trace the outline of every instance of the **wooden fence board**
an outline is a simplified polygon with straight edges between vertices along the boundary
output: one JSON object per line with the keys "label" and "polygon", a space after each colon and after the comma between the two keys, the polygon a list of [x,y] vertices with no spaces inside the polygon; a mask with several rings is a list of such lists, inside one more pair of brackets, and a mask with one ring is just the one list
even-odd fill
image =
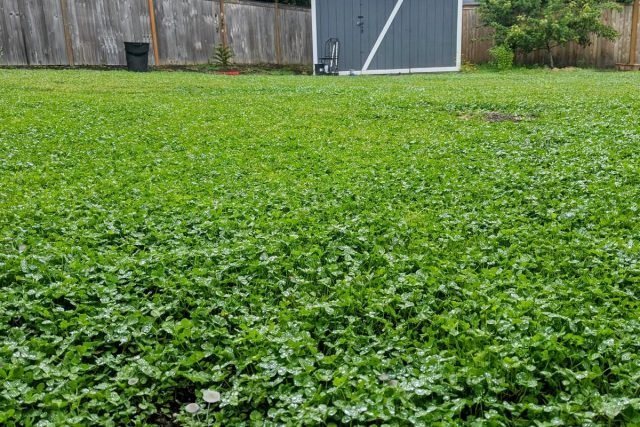
{"label": "wooden fence board", "polygon": [[69,3],[70,14],[72,22],[71,26],[72,30],[76,63],[78,65],[99,65],[97,39],[95,38],[96,32],[94,21],[95,12],[92,6],[93,0],[71,0]]}
{"label": "wooden fence board", "polygon": [[0,59],[0,64],[11,65],[64,65],[68,64],[64,35],[63,19],[59,1],[55,0],[1,0],[0,5],[0,50],[4,51]]}
{"label": "wooden fence board", "polygon": [[471,7],[465,6],[463,9],[462,52],[463,60],[478,64],[488,62],[490,58],[488,51],[492,45],[492,30],[483,25],[476,7]]}
{"label": "wooden fence board", "polygon": [[176,30],[176,2],[169,0],[157,0],[155,5],[156,9],[157,28],[160,59],[162,64],[178,64],[178,52],[179,48],[177,43]]}
{"label": "wooden fence board", "polygon": [[0,64],[7,65],[27,65],[28,61],[22,31],[21,17],[18,7],[18,3],[22,0],[2,0],[0,3],[0,51],[2,51],[2,55],[0,55]]}
{"label": "wooden fence board", "polygon": [[270,5],[253,5],[228,3],[225,7],[225,12],[229,43],[234,52],[234,61],[240,64],[259,63],[276,63],[276,54],[273,37],[275,18],[274,8]]}
{"label": "wooden fence board", "polygon": [[281,56],[286,59],[287,64],[309,64],[313,54],[313,44],[311,31],[307,30],[312,27],[311,15],[307,13],[303,13],[298,9],[287,8],[280,6],[278,18],[280,22],[280,44]]}

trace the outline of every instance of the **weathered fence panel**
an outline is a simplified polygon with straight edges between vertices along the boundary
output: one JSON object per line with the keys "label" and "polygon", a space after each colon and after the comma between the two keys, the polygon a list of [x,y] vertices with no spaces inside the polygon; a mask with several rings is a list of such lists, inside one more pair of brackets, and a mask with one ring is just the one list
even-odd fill
{"label": "weathered fence panel", "polygon": [[28,63],[25,47],[25,40],[23,36],[22,29],[21,16],[18,9],[18,3],[22,0],[2,0],[0,3],[0,52],[2,52],[0,59],[0,64],[15,65],[27,65]]}
{"label": "weathered fence panel", "polygon": [[177,65],[205,63],[211,58],[214,46],[218,43],[219,33],[217,18],[219,14],[219,7],[218,2],[198,0],[185,0],[178,2],[174,0],[156,0],[155,6],[159,48],[161,63],[167,65]]}
{"label": "weathered fence panel", "polygon": [[226,2],[225,11],[229,43],[235,54],[234,61],[240,64],[254,64],[258,63],[271,64],[312,64],[312,54],[311,14],[309,9],[304,8],[280,5],[276,8],[272,3],[244,2]]}
{"label": "weathered fence panel", "polygon": [[478,64],[489,62],[490,58],[488,51],[492,46],[492,31],[489,27],[484,26],[480,17],[477,7],[471,6],[465,6],[463,9],[462,50],[462,56],[463,60]]}
{"label": "weathered fence panel", "polygon": [[[0,0],[0,65],[83,65],[122,65],[126,64],[123,41],[150,41],[150,19],[147,0]],[[234,61],[240,64],[312,64],[311,10],[304,8],[240,0],[226,0],[226,19],[229,43],[235,54]],[[221,42],[219,0],[154,0],[161,63],[167,65],[180,65],[206,63],[212,58],[215,45]],[[631,30],[631,6],[626,6],[620,10],[606,12],[602,19],[620,33],[620,39],[610,41],[594,38],[589,46],[583,48],[574,44],[553,49],[556,64],[560,66],[576,65],[604,68],[627,62]],[[463,10],[463,59],[475,63],[484,63],[490,60],[488,50],[491,46],[491,30],[483,26],[477,7],[466,5]],[[528,64],[547,62],[545,51],[517,58],[520,62]],[[153,65],[153,54],[149,60]]]}
{"label": "weathered fence panel", "polygon": [[293,64],[311,64],[313,55],[312,46],[313,46],[312,35],[312,19],[311,14],[306,10],[298,8],[279,8],[279,13],[278,17],[279,23],[279,28],[278,35],[282,49],[281,55]]}
{"label": "weathered fence panel", "polygon": [[0,5],[0,49],[3,53],[0,63],[12,65],[63,65],[68,64],[64,36],[62,13],[59,0],[1,0]]}
{"label": "weathered fence panel", "polygon": [[258,6],[242,4],[226,4],[225,9],[229,43],[235,53],[234,60],[239,63],[276,63],[276,53],[274,40],[275,26],[275,9],[269,4],[259,4]]}
{"label": "weathered fence panel", "polygon": [[62,14],[59,0],[23,0],[19,2],[19,9],[23,18],[23,25],[30,30],[25,32],[26,44],[34,47],[28,50],[29,60],[30,64],[34,65],[59,64],[65,64],[67,60],[64,36]]}
{"label": "weathered fence panel", "polygon": [[[108,0],[68,0],[71,36],[75,65],[123,65],[126,61],[123,42],[128,41],[150,42],[149,15],[146,0],[129,0],[125,2]],[[153,63],[152,54],[149,60]]]}
{"label": "weathered fence panel", "polygon": [[[123,42],[128,41],[150,42],[150,20],[147,0],[0,0],[0,65],[124,65],[126,61]],[[310,9],[280,5],[277,9],[273,4],[227,0],[226,19],[229,43],[235,54],[234,61],[240,64],[275,63],[286,64],[310,64],[312,60],[311,19]],[[216,45],[221,42],[219,1],[203,0],[154,0],[161,63],[165,65],[180,65],[206,63],[211,60]],[[153,54],[149,61],[153,65]]]}

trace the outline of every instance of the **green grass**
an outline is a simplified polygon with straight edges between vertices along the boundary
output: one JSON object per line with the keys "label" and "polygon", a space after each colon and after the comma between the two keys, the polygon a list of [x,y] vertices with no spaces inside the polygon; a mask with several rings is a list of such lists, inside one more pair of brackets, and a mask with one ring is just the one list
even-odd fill
{"label": "green grass", "polygon": [[[640,425],[640,74],[528,71],[396,77],[319,78],[295,76],[214,76],[202,74],[0,70],[0,424],[8,426],[87,425],[381,425]],[[222,401],[205,406],[202,390],[220,391]],[[520,122],[486,120],[489,112],[519,116]],[[195,401],[204,409],[189,415],[184,406]]]}

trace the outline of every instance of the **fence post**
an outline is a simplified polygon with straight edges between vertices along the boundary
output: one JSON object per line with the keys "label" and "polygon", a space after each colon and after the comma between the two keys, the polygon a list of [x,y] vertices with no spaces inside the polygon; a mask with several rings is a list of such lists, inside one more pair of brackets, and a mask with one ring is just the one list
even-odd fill
{"label": "fence post", "polygon": [[638,36],[638,28],[640,12],[640,0],[635,0],[633,4],[632,16],[631,39],[630,44],[629,65],[636,65],[637,46]]}
{"label": "fence post", "polygon": [[68,0],[60,0],[60,5],[62,14],[63,28],[65,43],[67,57],[69,66],[74,66],[75,64],[73,46],[70,29],[70,24],[68,4]]}
{"label": "fence post", "polygon": [[25,29],[26,22],[25,21],[26,17],[26,13],[24,4],[22,1],[18,1],[17,4],[19,17],[20,27],[20,34],[23,44],[23,52],[27,66],[31,66],[31,63],[29,55],[29,48],[27,43],[27,39]]}
{"label": "fence post", "polygon": [[227,48],[228,46],[227,31],[225,13],[225,4],[224,0],[219,0],[220,4],[220,30],[222,34],[222,44],[224,48]]}
{"label": "fence post", "polygon": [[159,66],[160,64],[159,52],[157,32],[155,15],[155,11],[154,0],[148,0],[149,10],[150,23],[151,35],[153,46],[154,58],[155,62],[155,66]]}
{"label": "fence post", "polygon": [[282,60],[281,32],[280,17],[279,0],[275,0],[275,8],[274,13],[275,19],[274,36],[276,59],[276,63],[280,64]]}

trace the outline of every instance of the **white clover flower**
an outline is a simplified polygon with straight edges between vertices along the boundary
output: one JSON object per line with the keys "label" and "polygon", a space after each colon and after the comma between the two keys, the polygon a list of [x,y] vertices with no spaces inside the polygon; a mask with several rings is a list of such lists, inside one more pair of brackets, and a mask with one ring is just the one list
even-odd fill
{"label": "white clover flower", "polygon": [[203,393],[203,398],[205,402],[211,403],[215,403],[220,401],[221,397],[220,393],[216,391],[210,390],[204,390]]}
{"label": "white clover flower", "polygon": [[191,403],[187,405],[186,404],[185,410],[189,413],[194,414],[200,411],[200,405],[199,405],[196,403]]}

